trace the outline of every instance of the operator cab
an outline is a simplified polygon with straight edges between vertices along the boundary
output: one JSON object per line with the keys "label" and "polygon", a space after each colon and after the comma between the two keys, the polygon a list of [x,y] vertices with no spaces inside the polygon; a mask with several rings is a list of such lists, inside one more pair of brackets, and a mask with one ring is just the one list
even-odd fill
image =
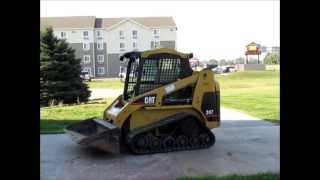
{"label": "operator cab", "polygon": [[183,54],[176,51],[173,49],[162,48],[148,51],[140,52],[135,51],[126,53],[120,57],[120,62],[127,58],[128,62],[125,83],[124,91],[123,96],[125,101],[133,97],[144,93],[159,87],[170,83],[175,81],[192,75],[193,70],[191,68],[189,63],[189,59],[194,55],[190,54]]}

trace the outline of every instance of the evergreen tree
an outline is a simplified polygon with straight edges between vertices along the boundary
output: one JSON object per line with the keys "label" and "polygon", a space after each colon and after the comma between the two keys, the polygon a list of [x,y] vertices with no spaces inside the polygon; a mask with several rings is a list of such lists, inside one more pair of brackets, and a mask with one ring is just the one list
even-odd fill
{"label": "evergreen tree", "polygon": [[40,104],[56,104],[60,102],[67,103],[86,102],[90,94],[87,84],[84,83],[80,76],[81,70],[80,59],[76,58],[75,55],[74,50],[68,46],[68,43],[63,40],[58,39],[54,36],[52,28],[48,28],[40,34]]}

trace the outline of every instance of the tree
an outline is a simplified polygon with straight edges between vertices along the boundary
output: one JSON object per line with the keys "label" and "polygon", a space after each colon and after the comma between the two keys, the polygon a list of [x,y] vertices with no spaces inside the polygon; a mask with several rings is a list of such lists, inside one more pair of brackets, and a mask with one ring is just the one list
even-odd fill
{"label": "tree", "polygon": [[227,65],[227,61],[225,59],[221,59],[219,62],[219,65]]}
{"label": "tree", "polygon": [[235,64],[244,64],[245,63],[245,59],[242,57],[240,57],[235,60]]}
{"label": "tree", "polygon": [[264,64],[280,64],[280,55],[277,53],[269,53],[265,56],[264,60]]}
{"label": "tree", "polygon": [[212,64],[218,65],[219,64],[217,60],[213,59],[209,60],[209,63]]}
{"label": "tree", "polygon": [[52,28],[47,28],[45,31],[40,33],[40,102],[42,105],[55,104],[62,102],[67,104],[72,103],[87,102],[91,92],[88,90],[88,86],[83,81],[80,76],[81,70],[80,59],[75,57],[75,50],[69,47],[68,43],[63,40],[58,39],[54,36]]}
{"label": "tree", "polygon": [[227,65],[234,65],[235,64],[235,60],[228,60],[226,61]]}

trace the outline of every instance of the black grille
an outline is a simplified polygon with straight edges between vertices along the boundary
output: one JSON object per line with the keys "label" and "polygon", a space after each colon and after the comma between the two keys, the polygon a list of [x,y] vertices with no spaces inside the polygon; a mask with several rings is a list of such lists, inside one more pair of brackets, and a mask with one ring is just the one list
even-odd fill
{"label": "black grille", "polygon": [[180,59],[164,59],[158,63],[160,63],[161,72],[160,70],[160,83],[164,84],[169,83],[173,81],[177,80],[177,78],[179,78],[181,66],[180,63]]}
{"label": "black grille", "polygon": [[161,86],[177,80],[179,78],[181,66],[180,68],[180,59],[145,59],[143,65],[141,78],[140,85],[139,94],[146,92]]}
{"label": "black grille", "polygon": [[187,59],[181,59],[180,56],[164,53],[165,54],[158,54],[150,56],[147,58],[143,58],[131,57],[128,64],[126,81],[124,91],[124,99],[126,100],[131,98],[164,85],[175,81],[179,78],[183,78],[192,75],[192,70]]}

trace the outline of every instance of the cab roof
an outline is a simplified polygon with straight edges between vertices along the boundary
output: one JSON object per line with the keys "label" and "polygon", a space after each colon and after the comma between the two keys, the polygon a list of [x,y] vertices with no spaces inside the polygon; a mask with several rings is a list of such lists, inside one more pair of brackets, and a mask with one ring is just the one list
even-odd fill
{"label": "cab roof", "polygon": [[174,49],[168,48],[157,48],[159,49],[155,49],[144,51],[134,51],[128,52],[124,54],[120,57],[120,61],[122,61],[124,57],[125,58],[131,58],[135,59],[140,58],[147,58],[154,55],[158,54],[162,54],[166,53],[167,54],[171,54],[179,56],[183,59],[189,60],[189,59],[193,57],[193,54],[191,53],[188,54],[179,52]]}

